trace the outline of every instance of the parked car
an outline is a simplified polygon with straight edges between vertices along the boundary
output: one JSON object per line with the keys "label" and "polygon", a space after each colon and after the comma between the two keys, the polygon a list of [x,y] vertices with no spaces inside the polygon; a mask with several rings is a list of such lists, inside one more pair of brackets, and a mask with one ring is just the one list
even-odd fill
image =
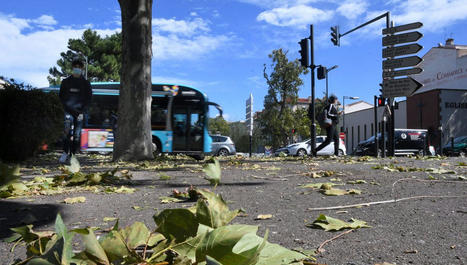
{"label": "parked car", "polygon": [[226,136],[218,135],[211,135],[211,136],[213,140],[212,147],[212,151],[211,151],[213,155],[223,156],[234,155],[236,154],[236,150],[234,142],[232,141],[230,137]]}
{"label": "parked car", "polygon": [[[428,146],[426,142],[427,130],[421,129],[395,129],[395,155],[422,155],[432,149]],[[374,156],[375,154],[375,135],[365,140],[360,142],[354,151],[354,154],[361,156],[367,155]],[[381,155],[383,148],[383,144],[381,135],[379,132],[378,136],[378,140],[379,146],[378,151]],[[385,133],[386,144],[389,136]],[[386,145],[386,151],[389,149]]]}
{"label": "parked car", "polygon": [[[281,153],[292,156],[303,156],[311,154],[311,148],[310,139],[302,142],[295,143],[282,148],[280,148],[275,151],[275,155],[277,156]],[[334,144],[332,141],[330,144],[318,152],[317,155],[334,155]],[[346,148],[344,143],[342,139],[340,139],[339,150],[339,155],[346,155]],[[316,146],[317,146],[326,140],[326,136],[316,136]]]}
{"label": "parked car", "polygon": [[454,138],[453,143],[449,142],[449,143],[443,146],[443,154],[448,156],[457,155],[463,156],[467,155],[467,136],[462,136]]}

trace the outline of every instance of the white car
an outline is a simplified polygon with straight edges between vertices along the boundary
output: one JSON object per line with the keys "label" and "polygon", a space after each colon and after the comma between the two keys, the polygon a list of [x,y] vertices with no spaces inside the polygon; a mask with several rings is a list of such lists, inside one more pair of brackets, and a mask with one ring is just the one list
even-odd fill
{"label": "white car", "polygon": [[[282,148],[280,148],[275,151],[275,155],[277,156],[281,153],[285,153],[286,155],[295,156],[303,156],[311,154],[311,148],[310,139],[307,140],[302,142],[294,143]],[[332,142],[316,154],[318,155],[334,155],[334,143]],[[339,149],[339,155],[346,155],[346,148],[344,143],[342,139],[338,139],[340,140]],[[326,136],[316,136],[316,147],[326,140]]]}

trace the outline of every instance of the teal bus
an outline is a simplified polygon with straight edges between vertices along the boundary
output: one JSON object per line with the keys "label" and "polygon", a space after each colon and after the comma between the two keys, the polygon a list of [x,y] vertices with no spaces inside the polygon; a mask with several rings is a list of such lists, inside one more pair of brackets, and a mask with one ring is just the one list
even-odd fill
{"label": "teal bus", "polygon": [[[207,153],[211,152],[212,139],[208,132],[209,106],[214,106],[222,117],[222,108],[217,104],[209,101],[207,95],[196,89],[188,86],[168,84],[152,84],[151,120],[152,132],[152,139],[155,152],[177,154],[184,154],[196,157],[202,157]],[[109,153],[113,151],[114,138],[114,130],[118,124],[117,114],[120,83],[114,82],[97,82],[91,84],[93,95],[91,104],[87,114],[85,115],[83,127],[81,133],[81,152],[89,152]],[[58,92],[60,87],[51,87],[44,90]]]}

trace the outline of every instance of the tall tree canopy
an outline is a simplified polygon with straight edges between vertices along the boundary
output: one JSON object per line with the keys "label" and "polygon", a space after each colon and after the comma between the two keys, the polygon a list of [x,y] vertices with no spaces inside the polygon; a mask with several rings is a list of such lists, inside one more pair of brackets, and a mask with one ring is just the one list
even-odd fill
{"label": "tall tree canopy", "polygon": [[230,136],[230,127],[228,123],[223,117],[219,116],[218,117],[209,119],[209,129],[210,133],[215,134],[220,133],[218,134]]}
{"label": "tall tree canopy", "polygon": [[82,37],[78,39],[69,39],[68,44],[68,50],[60,54],[61,58],[57,62],[57,66],[54,66],[49,69],[49,75],[47,78],[50,85],[59,85],[64,77],[65,78],[71,74],[71,66],[72,60],[76,57],[81,57],[84,62],[86,56],[88,60],[88,79],[92,81],[119,81],[122,62],[121,56],[122,54],[122,37],[121,33],[116,33],[109,36],[102,37],[95,31],[89,29],[84,31]]}
{"label": "tall tree canopy", "polygon": [[299,87],[303,85],[303,81],[299,76],[308,72],[306,68],[302,67],[298,59],[290,62],[287,57],[287,52],[280,49],[273,51],[269,56],[272,60],[271,66],[272,70],[268,75],[266,64],[263,71],[268,87],[268,93],[264,99],[264,110],[261,114],[260,125],[262,129],[262,133],[267,137],[274,148],[287,144],[288,139],[292,136],[292,131],[296,124],[295,116],[291,107],[296,104],[298,96]]}
{"label": "tall tree canopy", "polygon": [[118,122],[113,155],[113,160],[144,160],[153,158],[153,151],[151,127],[151,95],[152,91],[151,78],[152,40],[152,0],[119,0],[122,17],[122,58],[121,85],[119,98],[118,115]]}

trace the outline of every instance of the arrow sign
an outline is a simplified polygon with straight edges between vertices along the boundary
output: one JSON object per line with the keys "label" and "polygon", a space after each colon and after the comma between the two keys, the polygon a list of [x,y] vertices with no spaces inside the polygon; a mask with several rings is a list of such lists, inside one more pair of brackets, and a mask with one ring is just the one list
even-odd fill
{"label": "arrow sign", "polygon": [[389,80],[384,80],[383,83],[382,91],[383,97],[389,98],[390,97],[392,98],[397,97],[408,96],[412,95],[415,91],[422,87],[423,85],[412,78],[410,77],[406,78]]}
{"label": "arrow sign", "polygon": [[403,43],[414,42],[418,40],[424,35],[417,31],[413,31],[415,32],[403,33],[405,34],[392,35],[383,37],[382,41],[382,45],[385,46],[389,46]]}
{"label": "arrow sign", "polygon": [[393,34],[399,32],[415,29],[419,28],[423,26],[423,24],[419,22],[414,22],[416,23],[405,24],[407,25],[402,25],[394,27],[388,28],[383,29],[382,32],[384,34]]}
{"label": "arrow sign", "polygon": [[416,53],[421,50],[424,47],[416,43],[412,44],[394,47],[390,47],[383,49],[382,56],[384,58],[394,57]]}
{"label": "arrow sign", "polygon": [[409,56],[411,57],[407,57],[396,59],[391,59],[383,61],[383,69],[390,69],[408,67],[417,65],[424,60],[417,56]]}
{"label": "arrow sign", "polygon": [[411,68],[409,69],[399,70],[397,71],[383,72],[383,78],[390,78],[394,77],[410,75],[422,73],[421,72],[424,70],[420,68]]}

